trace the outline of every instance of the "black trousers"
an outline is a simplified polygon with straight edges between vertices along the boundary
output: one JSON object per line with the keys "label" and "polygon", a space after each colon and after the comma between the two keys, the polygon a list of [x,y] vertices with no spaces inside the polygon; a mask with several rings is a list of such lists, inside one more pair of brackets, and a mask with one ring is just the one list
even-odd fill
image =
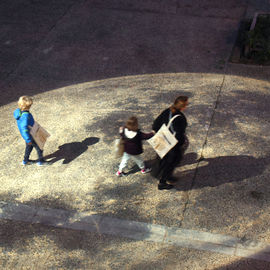
{"label": "black trousers", "polygon": [[189,144],[187,139],[186,142],[182,145],[177,144],[177,145],[168,152],[166,156],[161,159],[158,155],[156,158],[153,165],[152,172],[151,174],[160,181],[161,184],[166,183],[166,181],[170,179],[176,166],[179,164],[182,159],[185,152]]}
{"label": "black trousers", "polygon": [[24,157],[24,161],[27,162],[29,161],[29,157],[33,149],[34,148],[35,148],[38,154],[38,161],[42,161],[43,159],[43,152],[36,143],[35,140],[34,142],[33,140],[31,145],[28,145],[26,142],[26,145]]}

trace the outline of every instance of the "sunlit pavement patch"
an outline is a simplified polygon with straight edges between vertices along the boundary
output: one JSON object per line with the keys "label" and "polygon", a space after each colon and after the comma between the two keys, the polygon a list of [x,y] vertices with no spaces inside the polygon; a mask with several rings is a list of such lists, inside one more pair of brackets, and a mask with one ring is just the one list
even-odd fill
{"label": "sunlit pavement patch", "polygon": [[225,235],[209,233],[200,231],[190,230],[140,222],[126,220],[104,216],[81,213],[73,211],[68,211],[59,209],[43,208],[39,208],[23,204],[15,203],[0,202],[0,218],[19,221],[49,225],[60,228],[70,229],[96,233],[101,234],[107,234],[139,240],[171,244],[176,246],[218,253],[246,258],[251,258],[270,262],[270,244],[261,242],[253,240],[242,239]]}

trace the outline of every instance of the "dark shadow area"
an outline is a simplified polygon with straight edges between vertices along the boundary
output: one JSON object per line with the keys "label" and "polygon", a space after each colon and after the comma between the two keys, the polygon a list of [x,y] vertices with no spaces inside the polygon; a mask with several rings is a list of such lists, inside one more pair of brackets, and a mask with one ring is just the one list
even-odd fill
{"label": "dark shadow area", "polygon": [[90,137],[85,139],[81,142],[77,142],[67,143],[60,146],[59,146],[57,151],[44,157],[44,159],[50,162],[50,163],[54,163],[60,160],[63,160],[63,164],[67,164],[71,162],[85,152],[88,148],[88,146],[98,143],[99,139],[100,138],[94,137]]}
{"label": "dark shadow area", "polygon": [[[128,118],[136,114],[139,124],[139,128],[144,132],[150,132],[152,127],[153,120],[159,115],[155,115],[151,109],[151,105],[153,104],[153,107],[161,101],[166,104],[160,108],[160,112],[164,110],[170,106],[173,101],[174,97],[181,95],[187,95],[190,99],[194,95],[190,92],[185,90],[178,90],[176,89],[169,92],[163,92],[159,94],[154,93],[151,98],[149,106],[147,101],[146,105],[144,104],[140,104],[139,100],[135,98],[128,98],[124,101],[120,101],[115,107],[121,109],[112,111],[108,114],[104,115],[98,115],[93,118],[93,123],[89,124],[84,127],[87,132],[91,132],[95,130],[101,131],[104,135],[103,141],[108,144],[111,144],[115,138],[119,133],[119,127],[123,126]],[[207,110],[207,105],[202,105],[197,109],[196,113],[200,113],[203,114],[203,110]],[[145,95],[145,92],[140,94]]]}
{"label": "dark shadow area", "polygon": [[48,195],[44,195],[38,198],[27,201],[23,203],[30,206],[38,207],[42,207],[56,209],[61,209],[71,211],[75,211],[74,207],[71,202],[73,201],[71,200],[75,200],[75,195],[71,194],[65,194],[59,193],[54,196],[55,197]]}
{"label": "dark shadow area", "polygon": [[243,258],[235,261],[229,264],[225,265],[221,267],[213,268],[213,270],[266,270],[270,269],[270,261],[269,250],[265,249],[267,250],[262,250],[259,252],[254,252],[252,255],[253,258]]}
{"label": "dark shadow area", "polygon": [[[230,122],[231,122],[238,118],[241,119],[243,124],[250,124],[253,122],[260,122],[264,123],[267,121],[270,114],[269,107],[268,105],[270,101],[270,94],[263,92],[256,92],[249,90],[244,89],[242,90],[231,89],[231,93],[224,93],[222,96],[218,110],[214,119],[214,124],[219,127],[224,127],[229,126]],[[229,106],[228,104],[233,101],[234,106]],[[241,133],[241,130],[239,131],[236,125],[235,126],[236,131]],[[257,138],[263,139],[259,133]],[[195,114],[200,107],[195,108]],[[245,119],[240,118],[244,116],[249,117]],[[265,90],[267,91],[270,89],[265,86]],[[234,108],[237,108],[237,113],[235,113]]]}
{"label": "dark shadow area", "polygon": [[124,125],[126,119],[123,119],[123,111],[114,111],[109,114],[105,116],[101,115],[95,117],[94,119],[94,123],[86,125],[84,129],[88,132],[93,132],[91,131],[96,130],[100,131],[106,135],[105,137],[104,135],[104,141],[109,144],[113,142],[114,138],[115,135],[119,134],[119,127]]}
{"label": "dark shadow area", "polygon": [[[135,164],[134,163],[134,162],[130,160],[128,165],[127,168],[124,169],[124,172],[125,176],[131,175],[136,173],[140,171],[140,168]],[[145,167],[147,168],[151,168],[152,161],[150,160],[144,160]],[[147,173],[146,175],[151,175]]]}
{"label": "dark shadow area", "polygon": [[127,169],[126,167],[124,170],[124,176],[126,176],[131,175],[140,171],[139,167],[135,164],[136,165],[134,165],[130,168]]}
{"label": "dark shadow area", "polygon": [[[195,251],[197,250],[189,251],[192,255],[194,262],[201,262],[201,267],[197,268],[193,268],[195,264],[190,261],[188,262],[184,255],[187,249],[179,247],[179,252],[183,253],[183,259],[182,266],[180,262],[181,258],[181,254],[177,261],[174,260],[170,254],[175,252],[174,248],[169,247],[166,253],[164,253],[162,257],[160,257],[161,260],[166,262],[167,269],[194,269],[194,270],[198,269],[225,270],[266,270],[270,269],[270,264],[268,255],[264,253],[264,250],[258,253],[254,252],[254,258],[242,258],[231,263],[220,267],[215,268],[214,269],[210,259],[206,264],[207,259],[204,257],[209,256],[212,260],[215,255],[214,253],[208,254],[208,252],[202,253],[202,251]],[[132,265],[130,269],[134,270],[149,269],[163,269],[159,266],[162,263],[154,260],[146,261],[146,260],[140,263]],[[219,257],[219,262],[221,261]]]}
{"label": "dark shadow area", "polygon": [[[49,196],[50,195],[45,195],[35,199],[33,199],[29,201],[24,201],[23,204],[26,205],[37,207],[46,207],[54,209],[60,209],[72,211],[76,211],[75,210],[71,204],[67,203],[68,199],[70,199],[71,202],[73,200],[69,198],[75,198],[75,196],[71,194],[65,195],[67,194],[58,193],[60,194],[55,194],[55,197]],[[0,196],[0,201],[3,201],[9,203],[18,203],[18,198],[23,194],[18,194],[10,192],[6,193],[1,193]]]}
{"label": "dark shadow area", "polygon": [[[78,250],[83,250],[87,256],[91,256],[98,259],[104,258],[104,254],[108,254],[106,259],[115,261],[116,257],[123,261],[122,255],[119,256],[116,243],[128,241],[124,239],[119,240],[106,235],[100,235],[88,233],[84,231],[79,231],[56,228],[39,224],[30,224],[22,222],[17,222],[5,220],[0,220],[0,245],[5,252],[17,252],[22,255],[25,251],[26,243],[31,245],[31,239],[46,236],[46,238],[66,253]],[[125,219],[143,221],[149,222],[141,213],[140,205],[146,203],[144,197],[140,202],[138,199],[138,194],[143,194],[148,189],[152,188],[152,184],[148,185],[149,180],[141,181],[141,177],[137,177],[135,182],[130,183],[131,178],[123,179],[115,186],[110,183],[100,183],[94,193],[94,200],[89,203],[89,211],[94,210],[97,214]],[[255,175],[263,172],[264,168],[269,162],[269,157],[257,159],[251,156],[243,156],[229,157],[231,156],[212,159],[205,159],[200,162],[206,162],[208,167],[206,174],[213,170],[213,166],[219,167],[213,171],[219,171],[221,167],[226,169],[240,165],[240,179],[234,179],[234,181],[239,181],[251,172],[244,173],[244,168],[247,170],[256,169]],[[38,207],[48,207],[56,209],[74,210],[71,206],[65,203],[66,199],[60,193],[58,199],[46,196],[25,202],[25,204]],[[257,269],[268,269],[269,263],[264,262],[252,259],[243,259],[215,270],[236,269],[246,270]],[[179,246],[179,254],[176,261],[171,261],[175,252],[175,247],[169,247],[158,257],[169,265],[178,265],[182,254],[184,254],[183,249]],[[160,262],[155,257],[148,260],[143,260],[135,261],[130,267],[130,269],[147,269],[153,267],[159,270]],[[68,266],[75,268],[84,267],[84,262],[75,257],[65,258],[60,267],[68,268]],[[196,163],[197,159],[196,153],[187,153],[183,161],[185,165]],[[8,195],[13,199],[20,196],[15,194],[1,194],[0,198],[6,199]],[[256,200],[261,198],[262,194],[258,192],[252,192],[251,194]],[[247,268],[250,266],[256,267],[256,265],[266,268]],[[108,247],[112,247],[112,250],[108,253]],[[206,185],[213,184],[210,180]],[[164,202],[164,209],[168,211]],[[172,218],[178,220],[177,215]],[[107,204],[111,199],[113,203]],[[196,250],[194,250],[195,258],[196,258]],[[200,172],[196,179],[199,179]],[[260,253],[253,256],[260,256]],[[213,178],[212,173],[209,178]],[[198,256],[198,261],[202,255]],[[188,174],[192,173],[191,169]],[[162,207],[161,203],[158,208]],[[168,205],[171,209],[171,204]],[[146,231],[145,236],[148,236]],[[245,264],[248,267],[244,268]],[[235,173],[236,169],[232,171]]]}
{"label": "dark shadow area", "polygon": [[14,191],[10,192],[2,192],[0,195],[0,201],[11,202],[16,202],[16,197],[17,199],[20,195],[21,197],[21,191],[18,193],[17,193]]}
{"label": "dark shadow area", "polygon": [[[111,5],[108,0],[100,4],[95,1],[22,1],[16,0],[10,5],[10,1],[4,0],[1,4],[0,21],[2,25],[0,38],[1,42],[1,93],[0,106],[16,101],[22,94],[33,95],[62,87],[69,86],[81,83],[133,75],[181,73],[209,73],[224,74],[225,60],[233,45],[237,32],[238,24],[245,11],[246,1],[240,1],[236,6],[233,0],[225,4],[217,1],[200,5],[187,5],[170,1],[164,1],[164,9],[158,4],[153,6],[134,1],[127,3],[114,1]],[[262,79],[266,79],[265,75],[261,74]],[[249,76],[259,76],[257,73]]]}
{"label": "dark shadow area", "polygon": [[[89,233],[81,231],[62,229],[44,225],[42,224],[31,224],[23,222],[4,220],[0,220],[0,246],[5,255],[12,253],[17,257],[7,256],[2,257],[1,263],[1,267],[8,265],[16,260],[19,264],[22,258],[24,257],[27,250],[32,254],[42,257],[46,254],[52,258],[56,256],[58,262],[53,262],[51,261],[43,265],[39,265],[39,268],[43,267],[47,268],[45,265],[52,265],[53,266],[48,268],[76,269],[86,269],[85,260],[94,256],[100,257],[97,254],[103,253],[103,249],[106,248],[106,243],[103,237],[97,237]],[[79,259],[72,251],[83,251],[87,254],[84,260]],[[36,251],[37,245],[33,239],[41,239],[47,237],[44,241],[46,247],[40,245]],[[32,255],[29,255],[29,268],[33,268],[31,261],[33,260]],[[27,267],[27,263],[24,261],[24,267]],[[49,251],[53,249],[53,253]]]}
{"label": "dark shadow area", "polygon": [[199,161],[199,157],[197,153],[193,152],[188,152],[190,153],[185,153],[182,160],[181,161],[179,166],[181,166],[190,165],[198,162]]}
{"label": "dark shadow area", "polygon": [[71,269],[69,270],[75,269],[79,267],[81,267],[79,268],[83,267],[84,264],[83,263],[79,258],[69,258],[67,259],[63,262],[61,267],[63,267],[65,269]]}
{"label": "dark shadow area", "polygon": [[[28,256],[28,261],[24,261],[24,267],[33,268],[32,261],[36,262],[34,267],[50,269],[124,269],[128,266],[128,269],[165,269],[160,267],[160,261],[156,259],[156,255],[163,260],[162,266],[167,265],[172,265],[172,261],[175,257],[173,254],[177,253],[177,258],[186,256],[181,254],[181,249],[161,245],[157,247],[155,243],[147,242],[143,245],[142,243],[122,237],[115,237],[108,235],[99,235],[83,231],[61,229],[40,224],[32,224],[21,222],[17,222],[6,220],[0,220],[1,231],[0,232],[0,246],[4,255],[8,254],[10,256],[1,256],[1,266],[9,266],[16,261],[18,266],[22,259]],[[134,253],[134,247],[137,248],[136,252],[145,255],[139,259]],[[44,262],[44,256],[49,259]],[[179,261],[173,263],[179,264]],[[154,249],[148,250],[149,247]]]}
{"label": "dark shadow area", "polygon": [[[186,208],[183,226],[198,228],[207,228],[212,230],[216,229],[222,233],[224,228],[228,234],[236,235],[250,239],[267,234],[269,227],[268,220],[265,216],[265,212],[269,205],[269,178],[267,173],[270,161],[269,155],[264,157],[258,158],[246,155],[241,155],[237,156],[225,156],[213,158],[207,158],[196,161],[190,170],[188,166],[182,171],[177,171],[175,175],[178,181],[174,183],[176,190],[181,191],[190,191],[190,200],[192,204]],[[246,225],[248,219],[250,225]]]}
{"label": "dark shadow area", "polygon": [[[43,222],[39,223],[31,223],[18,220],[18,210],[13,217],[8,206],[5,210],[5,205],[0,213],[4,215],[8,213],[10,219],[0,219],[0,247],[3,253],[1,254],[15,254],[16,257],[8,256],[1,257],[0,267],[7,265],[10,261],[20,260],[20,256],[24,256],[27,251],[36,256],[41,256],[45,253],[47,255],[53,250],[50,256],[62,256],[55,266],[66,269],[73,269],[75,268],[92,269],[85,265],[87,258],[91,258],[90,262],[97,265],[100,260],[104,261],[104,255],[108,251],[107,260],[115,261],[116,254],[121,253],[121,247],[118,252],[118,243],[126,243],[134,240],[126,239],[130,236],[128,231],[127,235],[119,233],[111,231],[111,227],[109,223],[107,228],[103,226],[104,234],[100,234],[98,224],[94,233],[83,230],[77,230],[55,227]],[[49,196],[43,196],[43,197],[28,201],[23,203],[24,207],[26,205],[33,207],[51,208],[57,210],[63,209],[71,211],[68,217],[72,219],[77,212],[72,209],[65,202],[64,198],[60,198],[56,199]],[[136,228],[147,238],[149,229],[145,224],[138,224]],[[79,219],[86,229],[86,225],[94,214],[90,213]],[[76,251],[81,252],[85,255],[84,260],[80,259],[76,255]],[[0,198],[5,198],[6,194],[0,194]],[[45,222],[49,222],[50,220],[45,218]],[[30,254],[29,259],[31,263],[32,258]],[[41,242],[36,243],[35,240],[40,240]],[[105,201],[103,196],[101,203]],[[108,247],[112,247],[112,250],[108,250]],[[120,187],[119,192],[123,192]],[[39,244],[43,246],[39,249]],[[27,263],[23,265],[27,268]],[[54,222],[53,216],[51,221]],[[15,195],[10,194],[15,198]],[[122,261],[117,262],[122,264]]]}
{"label": "dark shadow area", "polygon": [[[239,156],[228,156],[212,158],[205,158],[201,160],[199,164],[198,170],[195,174],[195,169],[184,171],[175,175],[179,180],[175,184],[175,188],[178,190],[184,191],[192,189],[200,189],[206,187],[213,187],[221,185],[232,182],[238,182],[248,178],[263,174],[266,167],[270,162],[269,157],[259,158],[255,158],[251,156],[241,155]],[[190,157],[195,157],[196,153],[189,153]],[[195,176],[195,180],[193,186],[190,185],[192,180]]]}
{"label": "dark shadow area", "polygon": [[[40,224],[32,224],[7,220],[0,220],[0,247],[2,248],[1,265],[6,270],[5,265],[10,266],[12,262],[17,262],[29,255],[29,263],[32,262],[32,254],[36,260],[40,258],[40,263],[35,262],[35,266],[51,269],[119,269],[145,270],[152,269],[158,270],[168,269],[195,269],[193,265],[200,263],[200,269],[225,270],[268,270],[270,267],[270,263],[265,261],[259,260],[266,256],[263,250],[253,254],[254,259],[248,258],[239,258],[232,257],[231,262],[223,266],[215,267],[210,263],[222,264],[222,257],[228,262],[229,255],[225,255],[212,253],[163,244],[149,243],[144,244],[124,238],[116,238],[106,235],[98,235],[82,231],[62,229],[57,228]],[[104,262],[108,262],[109,268],[104,267]],[[24,260],[24,268],[29,265]],[[49,260],[44,263],[44,256]],[[219,258],[215,262],[215,256]],[[30,263],[29,267],[33,267]]]}
{"label": "dark shadow area", "polygon": [[[0,219],[0,245],[6,249],[11,249],[19,244],[19,247],[23,252],[24,248],[24,244],[27,239],[36,236],[40,236],[44,234],[42,231],[42,227],[47,227],[46,225],[42,225],[38,224],[31,226],[29,226],[29,223],[21,221],[12,221]],[[47,207],[57,209],[73,210],[70,205],[67,205],[61,198],[57,199],[53,198],[49,196],[42,196],[42,197],[32,200],[24,202],[23,205],[28,205],[32,207]],[[18,203],[18,200],[15,199],[16,196],[11,194],[12,199],[5,200],[8,203]],[[0,194],[0,199],[4,200],[5,194]],[[2,213],[5,215],[6,211],[4,206]],[[14,224],[12,228],[10,224]],[[12,213],[10,216],[12,220]],[[28,227],[31,229],[24,229]],[[8,209],[9,213],[11,211]],[[25,226],[22,225],[25,224]]]}

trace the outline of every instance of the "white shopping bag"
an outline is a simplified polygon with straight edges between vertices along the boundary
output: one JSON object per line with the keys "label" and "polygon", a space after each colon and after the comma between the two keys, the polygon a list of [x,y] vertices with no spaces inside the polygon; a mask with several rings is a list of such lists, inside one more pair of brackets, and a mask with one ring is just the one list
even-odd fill
{"label": "white shopping bag", "polygon": [[31,128],[29,125],[30,129],[30,133],[33,138],[41,150],[45,149],[44,148],[45,143],[48,137],[50,137],[50,135],[39,123],[35,121],[33,126]]}
{"label": "white shopping bag", "polygon": [[163,124],[156,134],[151,138],[147,140],[160,157],[161,159],[176,145],[178,141],[175,137],[175,133],[173,133],[173,135],[169,129],[172,122],[175,118],[179,116],[180,115],[174,115],[176,116],[172,117],[167,125]]}

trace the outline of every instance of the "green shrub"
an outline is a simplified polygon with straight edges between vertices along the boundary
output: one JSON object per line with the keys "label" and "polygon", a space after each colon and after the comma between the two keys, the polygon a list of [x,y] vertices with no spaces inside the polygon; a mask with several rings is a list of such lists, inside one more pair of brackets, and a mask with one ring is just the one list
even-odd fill
{"label": "green shrub", "polygon": [[254,29],[250,31],[244,31],[243,40],[244,44],[248,46],[249,50],[247,57],[253,60],[257,63],[262,64],[266,62],[270,61],[270,16],[268,15],[259,15]]}

